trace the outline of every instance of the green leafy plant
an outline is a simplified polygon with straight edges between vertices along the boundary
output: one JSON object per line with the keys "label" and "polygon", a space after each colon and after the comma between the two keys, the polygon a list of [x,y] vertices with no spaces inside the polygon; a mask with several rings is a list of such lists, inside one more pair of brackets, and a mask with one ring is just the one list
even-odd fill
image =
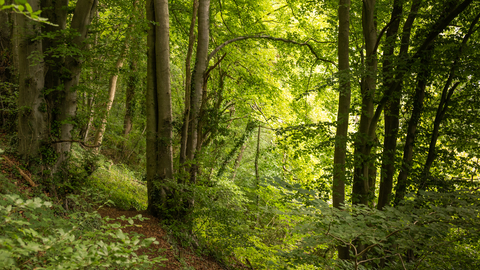
{"label": "green leafy plant", "polygon": [[[154,238],[142,239],[140,235],[135,235],[123,233],[121,224],[115,223],[106,223],[109,219],[102,219],[97,212],[86,212],[80,211],[71,213],[63,217],[56,216],[51,202],[36,198],[25,200],[16,195],[4,195],[0,201],[0,214],[3,220],[0,224],[0,253],[1,269],[79,269],[83,268],[94,269],[98,268],[125,269],[148,269],[164,260],[162,257],[150,258],[146,255],[139,256],[134,252],[142,248],[147,247],[152,243],[157,243]],[[122,218],[128,221],[129,226],[134,226],[134,219],[142,220],[146,218],[139,215],[134,218]]]}
{"label": "green leafy plant", "polygon": [[5,4],[5,0],[0,0],[0,10],[4,10],[9,9],[16,13],[21,14],[32,20],[52,25],[56,25],[55,24],[49,23],[47,18],[40,17],[41,10],[35,11],[35,13],[27,0],[14,0],[14,3],[10,4]]}

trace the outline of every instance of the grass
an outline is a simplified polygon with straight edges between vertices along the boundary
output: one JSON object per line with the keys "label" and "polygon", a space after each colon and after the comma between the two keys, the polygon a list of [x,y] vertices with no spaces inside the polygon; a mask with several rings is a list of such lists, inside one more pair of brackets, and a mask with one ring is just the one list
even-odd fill
{"label": "grass", "polygon": [[116,207],[122,209],[127,210],[133,208],[137,210],[145,210],[147,207],[147,188],[145,183],[139,180],[137,175],[123,166],[112,165],[108,167],[101,167],[94,172],[88,179],[88,183],[93,188],[99,189],[103,193],[106,195],[109,200],[113,201]]}

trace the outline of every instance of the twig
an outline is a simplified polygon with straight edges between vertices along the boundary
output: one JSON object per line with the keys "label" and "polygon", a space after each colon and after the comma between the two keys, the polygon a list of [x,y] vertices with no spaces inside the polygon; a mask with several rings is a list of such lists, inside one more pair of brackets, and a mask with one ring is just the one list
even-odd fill
{"label": "twig", "polygon": [[12,166],[16,167],[25,180],[27,180],[32,187],[36,187],[37,186],[27,174],[21,169],[12,162],[8,157],[4,155],[3,158]]}
{"label": "twig", "polygon": [[402,263],[404,269],[406,270],[406,269],[402,256],[398,253],[396,254],[399,256]]}

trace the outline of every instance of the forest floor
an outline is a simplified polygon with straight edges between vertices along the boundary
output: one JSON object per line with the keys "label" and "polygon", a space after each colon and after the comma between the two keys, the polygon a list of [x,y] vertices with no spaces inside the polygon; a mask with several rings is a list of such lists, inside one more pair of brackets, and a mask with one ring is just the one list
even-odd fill
{"label": "forest floor", "polygon": [[[167,234],[160,224],[161,221],[144,211],[128,210],[126,211],[111,207],[103,207],[98,212],[103,217],[108,217],[115,219],[122,216],[129,217],[134,217],[140,214],[144,217],[149,218],[142,221],[135,219],[135,224],[142,226],[134,226],[126,227],[121,230],[125,233],[135,232],[143,235],[147,238],[154,237],[159,244],[153,244],[147,249],[145,248],[138,250],[137,255],[142,255],[147,254],[152,258],[160,256],[165,257],[167,260],[163,262],[163,265],[157,265],[152,269],[179,270],[195,269],[196,270],[209,270],[226,269],[218,264],[213,258],[206,256],[199,256],[192,250],[186,249],[177,245],[173,246],[169,243]],[[32,188],[27,178],[31,177],[30,172],[20,169],[21,165],[13,155],[8,155],[2,152],[0,162],[0,171],[10,182],[16,186],[19,191],[25,194],[32,194]],[[114,220],[108,222],[121,222],[121,225],[127,225],[127,221]],[[4,145],[5,139],[0,133],[0,145]]]}

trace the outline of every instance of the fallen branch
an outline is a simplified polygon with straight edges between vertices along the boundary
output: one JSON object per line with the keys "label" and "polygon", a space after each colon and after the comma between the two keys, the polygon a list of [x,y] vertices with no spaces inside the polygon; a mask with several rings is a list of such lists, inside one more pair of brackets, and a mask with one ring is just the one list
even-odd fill
{"label": "fallen branch", "polygon": [[27,180],[32,187],[36,187],[37,186],[27,174],[21,169],[11,161],[8,157],[4,155],[3,157],[10,165],[15,167],[18,170],[25,180]]}

